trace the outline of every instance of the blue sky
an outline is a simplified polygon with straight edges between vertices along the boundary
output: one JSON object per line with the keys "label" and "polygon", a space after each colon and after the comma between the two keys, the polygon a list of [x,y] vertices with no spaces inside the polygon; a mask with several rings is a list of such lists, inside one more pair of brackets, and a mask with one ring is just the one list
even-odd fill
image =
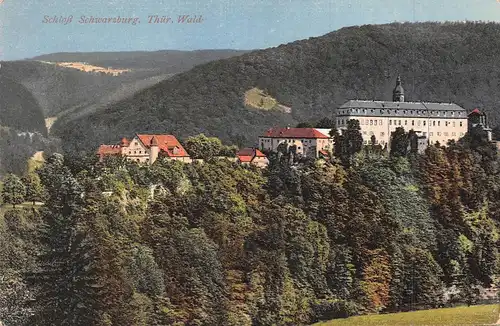
{"label": "blue sky", "polygon": [[[55,52],[118,51],[174,49],[184,50],[205,49],[254,49],[271,47],[301,39],[322,35],[346,26],[387,23],[398,21],[446,21],[467,20],[500,21],[500,0],[311,0],[133,0],[5,0],[0,6],[0,60],[20,59]],[[81,16],[108,17],[138,17],[142,23],[136,25],[124,24],[82,24],[78,22]],[[178,15],[202,15],[203,22],[196,24],[148,24],[148,15],[170,16],[176,22]],[[66,25],[42,23],[46,14],[51,17],[73,15],[73,22]]]}

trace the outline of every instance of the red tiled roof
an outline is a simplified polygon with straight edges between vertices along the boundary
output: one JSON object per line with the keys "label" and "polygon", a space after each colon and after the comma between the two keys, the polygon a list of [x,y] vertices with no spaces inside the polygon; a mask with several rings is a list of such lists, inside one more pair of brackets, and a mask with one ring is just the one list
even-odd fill
{"label": "red tiled roof", "polygon": [[480,110],[476,108],[468,115],[477,114],[481,114]]}
{"label": "red tiled roof", "polygon": [[121,149],[120,145],[100,145],[100,146],[97,152],[98,155],[116,155],[121,153]]}
{"label": "red tiled roof", "polygon": [[122,139],[120,144],[122,145],[120,146],[127,147],[130,145],[130,141],[126,138],[125,137],[123,138]]}
{"label": "red tiled roof", "polygon": [[329,157],[329,153],[327,151],[323,150],[319,151],[319,153],[323,155],[325,157]]}
{"label": "red tiled roof", "polygon": [[314,138],[326,139],[330,138],[326,135],[313,128],[271,128],[261,137],[280,138]]}
{"label": "red tiled roof", "polygon": [[255,155],[257,157],[266,157],[266,155],[259,150],[257,149],[254,151],[256,152]]}
{"label": "red tiled roof", "polygon": [[[137,134],[137,136],[142,143],[145,147],[150,148],[153,137],[155,138],[158,143],[159,149],[171,157],[189,157],[189,155],[185,149],[182,146],[175,136],[171,135],[162,135],[154,134],[156,135]],[[178,153],[174,154],[174,149],[177,148],[177,152]]]}
{"label": "red tiled roof", "polygon": [[236,154],[238,158],[241,162],[250,162],[252,161],[254,157],[266,157],[260,150],[252,148],[245,148],[243,149],[242,149]]}
{"label": "red tiled roof", "polygon": [[251,162],[253,158],[253,156],[247,156],[239,155],[238,158],[240,161],[244,163]]}

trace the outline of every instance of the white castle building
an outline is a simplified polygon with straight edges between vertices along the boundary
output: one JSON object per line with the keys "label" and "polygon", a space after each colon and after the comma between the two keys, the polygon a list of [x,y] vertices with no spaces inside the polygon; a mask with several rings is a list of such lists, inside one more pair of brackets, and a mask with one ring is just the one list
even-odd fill
{"label": "white castle building", "polygon": [[365,144],[369,144],[373,135],[377,144],[390,147],[390,140],[391,134],[398,127],[402,127],[407,131],[414,130],[421,139],[425,137],[430,145],[438,142],[442,145],[446,145],[449,140],[457,140],[466,134],[468,127],[468,119],[466,110],[458,105],[453,103],[404,102],[404,90],[401,84],[401,79],[398,75],[396,86],[393,91],[393,101],[349,100],[336,110],[336,123],[339,130],[346,129],[348,120],[355,119],[359,121],[363,138]]}

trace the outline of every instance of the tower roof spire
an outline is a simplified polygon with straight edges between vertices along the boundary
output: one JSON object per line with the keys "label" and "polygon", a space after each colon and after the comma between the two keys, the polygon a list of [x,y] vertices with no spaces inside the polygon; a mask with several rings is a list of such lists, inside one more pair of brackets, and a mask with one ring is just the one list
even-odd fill
{"label": "tower roof spire", "polygon": [[393,101],[396,102],[404,102],[404,90],[401,84],[401,78],[399,74],[398,74],[396,82],[396,85],[393,91]]}

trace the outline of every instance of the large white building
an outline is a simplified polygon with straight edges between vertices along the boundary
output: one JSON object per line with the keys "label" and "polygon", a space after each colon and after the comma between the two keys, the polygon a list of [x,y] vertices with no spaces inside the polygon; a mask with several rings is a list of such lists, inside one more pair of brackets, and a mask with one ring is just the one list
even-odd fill
{"label": "large white building", "polygon": [[369,144],[373,135],[377,144],[384,146],[389,144],[391,134],[398,127],[402,127],[407,131],[414,130],[421,138],[425,137],[430,145],[438,142],[442,145],[446,145],[449,140],[457,140],[466,134],[468,127],[467,113],[465,109],[453,103],[404,102],[404,90],[401,84],[401,80],[398,75],[396,86],[393,92],[393,101],[349,100],[336,110],[336,123],[339,130],[346,129],[348,120],[355,119],[359,121],[363,138],[365,144]]}

